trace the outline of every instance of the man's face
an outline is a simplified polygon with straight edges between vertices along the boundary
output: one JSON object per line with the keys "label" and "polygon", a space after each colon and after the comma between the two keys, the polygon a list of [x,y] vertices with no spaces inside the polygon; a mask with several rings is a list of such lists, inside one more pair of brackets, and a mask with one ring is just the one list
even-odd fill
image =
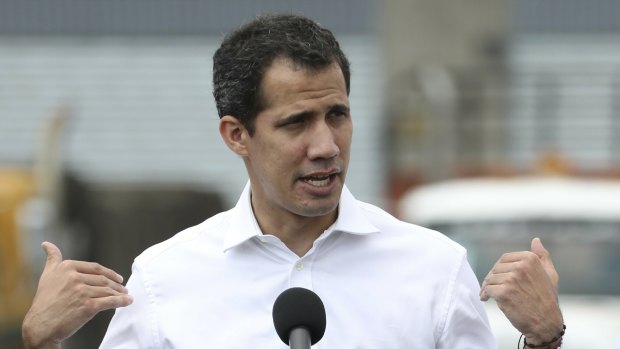
{"label": "man's face", "polygon": [[248,137],[246,163],[252,186],[252,201],[255,211],[266,212],[278,220],[286,219],[292,215],[306,217],[317,217],[335,213],[344,183],[348,164],[352,132],[352,122],[349,110],[349,104],[344,77],[337,64],[315,71],[298,68],[285,59],[276,59],[264,74],[261,86],[262,97],[266,107],[256,116],[254,136]]}

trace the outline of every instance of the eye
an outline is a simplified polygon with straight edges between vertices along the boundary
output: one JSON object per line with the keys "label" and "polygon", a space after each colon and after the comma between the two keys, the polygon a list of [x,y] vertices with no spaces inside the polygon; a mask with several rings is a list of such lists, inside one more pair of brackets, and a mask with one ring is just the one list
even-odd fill
{"label": "eye", "polygon": [[302,126],[306,123],[306,119],[304,118],[293,118],[295,119],[288,120],[283,126],[286,128],[297,128]]}
{"label": "eye", "polygon": [[328,117],[333,120],[340,120],[344,118],[348,117],[348,113],[346,111],[340,110],[334,110],[329,113]]}
{"label": "eye", "polygon": [[307,123],[309,116],[305,113],[298,113],[300,114],[296,114],[289,116],[288,116],[276,122],[276,124],[275,124],[277,128],[298,128],[302,126],[306,123]]}
{"label": "eye", "polygon": [[348,106],[339,104],[334,106],[333,106],[329,112],[328,117],[332,119],[339,119],[349,117],[349,110]]}
{"label": "eye", "polygon": [[302,124],[306,122],[306,118],[297,118],[290,120],[288,124],[291,125],[297,125]]}
{"label": "eye", "polygon": [[287,132],[292,132],[296,133],[300,132],[305,129],[308,123],[308,118],[304,117],[291,117],[293,118],[288,118],[279,123],[276,127]]}

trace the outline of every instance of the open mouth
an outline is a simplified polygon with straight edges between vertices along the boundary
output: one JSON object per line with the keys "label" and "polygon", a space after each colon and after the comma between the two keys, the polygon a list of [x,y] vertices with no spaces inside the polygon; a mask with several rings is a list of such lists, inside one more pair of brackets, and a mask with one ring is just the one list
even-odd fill
{"label": "open mouth", "polygon": [[337,174],[332,174],[330,175],[324,175],[310,176],[301,178],[304,182],[316,187],[324,187],[328,186],[333,179],[336,175]]}

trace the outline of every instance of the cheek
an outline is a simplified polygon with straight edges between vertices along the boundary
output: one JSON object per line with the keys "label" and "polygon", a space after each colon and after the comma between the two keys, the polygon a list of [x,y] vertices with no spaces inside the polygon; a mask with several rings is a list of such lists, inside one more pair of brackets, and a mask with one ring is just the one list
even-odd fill
{"label": "cheek", "polygon": [[284,140],[275,146],[273,150],[273,154],[279,156],[282,163],[288,163],[293,164],[304,158],[305,154],[306,147],[304,146],[304,142],[293,140]]}
{"label": "cheek", "polygon": [[303,164],[306,154],[306,143],[303,139],[288,137],[277,137],[275,136],[270,139],[260,139],[253,147],[251,156],[254,160],[256,166],[262,169],[261,172],[268,173],[270,177],[284,177],[294,175],[300,170],[297,168]]}
{"label": "cheek", "polygon": [[352,138],[352,130],[349,128],[348,130],[344,130],[339,136],[339,141],[338,145],[340,149],[343,154],[348,154],[350,149]]}
{"label": "cheek", "polygon": [[278,143],[274,143],[268,148],[264,149],[263,156],[263,162],[262,166],[268,168],[272,176],[280,177],[289,176],[295,173],[299,164],[303,161],[304,155],[303,148],[293,142],[280,142]]}

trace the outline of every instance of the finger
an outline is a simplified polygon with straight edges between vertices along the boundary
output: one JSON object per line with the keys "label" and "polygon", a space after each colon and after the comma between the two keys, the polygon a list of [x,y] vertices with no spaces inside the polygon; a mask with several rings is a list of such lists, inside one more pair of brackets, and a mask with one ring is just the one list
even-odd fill
{"label": "finger", "polygon": [[128,291],[123,285],[102,275],[84,274],[80,274],[80,278],[83,283],[90,286],[102,287],[106,287],[114,290],[117,292],[126,294]]}
{"label": "finger", "polygon": [[507,263],[497,262],[489,272],[484,279],[482,283],[480,292],[481,300],[487,301],[489,298],[483,299],[483,292],[487,285],[498,284],[500,281],[497,280],[506,280],[510,277],[512,277],[511,273],[517,271],[519,267],[518,265],[520,261]]}
{"label": "finger", "polygon": [[518,259],[513,262],[501,262],[501,257],[499,262],[498,260],[493,267],[487,274],[482,282],[481,288],[485,288],[484,287],[487,283],[487,279],[492,276],[490,275],[508,273],[516,269],[516,264],[522,259]]}
{"label": "finger", "polygon": [[486,291],[486,289],[481,289],[480,296],[480,300],[484,302],[488,301],[490,298],[489,294]]}
{"label": "finger", "polygon": [[518,265],[521,261],[520,259],[519,261],[502,263],[497,263],[491,270],[487,276],[487,277],[494,274],[500,274],[512,272],[518,269]]}
{"label": "finger", "polygon": [[489,301],[487,300],[491,299],[491,294],[489,291],[489,286],[485,286],[480,292],[480,300],[484,302]]}
{"label": "finger", "polygon": [[498,261],[498,263],[507,263],[519,261],[527,257],[528,254],[532,252],[528,251],[519,251],[517,252],[511,252],[503,254]]}
{"label": "finger", "polygon": [[557,286],[558,280],[558,276],[550,255],[551,254],[547,251],[539,237],[537,237],[532,240],[531,245],[531,251],[539,257],[541,263],[547,274],[551,279],[553,283]]}
{"label": "finger", "polygon": [[102,275],[118,283],[123,283],[123,277],[112,270],[94,262],[83,262],[79,261],[81,262],[76,262],[76,270],[81,273],[87,274],[98,275]]}
{"label": "finger", "polygon": [[118,291],[112,288],[104,286],[84,286],[80,294],[82,296],[86,298],[101,298],[113,296],[121,296],[128,295],[128,293]]}
{"label": "finger", "polygon": [[45,252],[47,257],[45,266],[43,270],[56,266],[62,262],[62,254],[60,250],[57,246],[50,242],[44,241],[41,246]]}
{"label": "finger", "polygon": [[541,240],[537,237],[536,237],[532,239],[531,244],[531,251],[537,255],[542,260],[546,259],[550,259],[550,256],[548,251],[547,251],[543,245]]}
{"label": "finger", "polygon": [[492,298],[491,297],[488,291],[487,287],[485,287],[485,288],[481,290],[480,295],[480,300],[484,302],[485,302]]}
{"label": "finger", "polygon": [[[485,277],[482,283],[481,288],[479,294],[481,298],[481,300],[485,300],[484,301],[488,300],[488,294],[486,294],[486,297],[483,297],[484,292],[486,288],[490,283],[490,279],[495,275],[494,272],[498,267],[499,263],[493,267]],[[487,299],[482,299],[485,298]]]}
{"label": "finger", "polygon": [[500,274],[494,274],[490,275],[486,278],[485,279],[485,287],[491,285],[497,285],[509,283],[514,277],[514,275],[507,273],[504,273]]}
{"label": "finger", "polygon": [[108,296],[96,298],[91,298],[84,302],[77,315],[82,318],[83,322],[80,326],[89,321],[93,318],[96,314],[106,310],[113,309],[130,305],[133,301],[133,298],[129,295],[111,295],[113,296]]}
{"label": "finger", "polygon": [[541,240],[539,240],[541,239],[537,237],[532,240],[531,245],[531,251],[538,256],[545,267],[546,270],[548,266],[549,267],[554,268],[553,265],[550,254],[543,245]]}
{"label": "finger", "polygon": [[485,288],[484,293],[486,300],[493,299],[497,302],[501,310],[505,304],[513,304],[521,298],[515,297],[513,292],[510,290],[510,286],[503,284],[498,284],[496,285],[489,285]]}
{"label": "finger", "polygon": [[127,306],[133,303],[133,296],[126,294],[122,295],[119,295],[96,298],[93,299],[94,306],[97,312],[105,310],[118,308]]}
{"label": "finger", "polygon": [[487,283],[487,279],[492,273],[492,269],[485,277],[481,285],[481,287],[479,295],[482,297],[483,291]]}

